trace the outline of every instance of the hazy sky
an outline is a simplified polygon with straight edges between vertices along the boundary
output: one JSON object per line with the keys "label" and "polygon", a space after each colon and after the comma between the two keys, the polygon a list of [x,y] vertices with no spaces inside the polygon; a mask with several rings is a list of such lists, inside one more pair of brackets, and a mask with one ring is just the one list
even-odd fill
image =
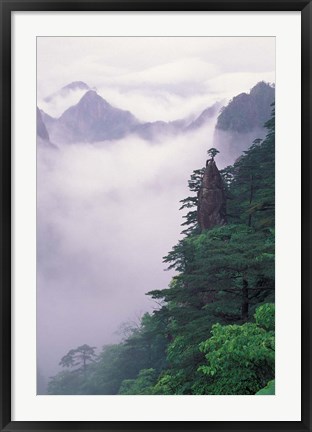
{"label": "hazy sky", "polygon": [[84,38],[80,37],[39,37],[37,41],[38,87],[38,100],[39,106],[54,115],[60,115],[66,106],[63,101],[56,101],[53,107],[43,104],[42,99],[72,81],[83,81],[92,87],[96,87],[101,95],[110,103],[121,108],[128,109],[141,120],[172,120],[186,116],[193,112],[198,113],[214,101],[230,97],[243,91],[247,91],[260,80],[275,82],[275,38],[263,37],[186,38],[140,37],[125,38],[121,37]]}
{"label": "hazy sky", "polygon": [[[187,182],[192,171],[204,165],[208,148],[212,146],[214,123],[208,126],[186,136],[164,138],[156,146],[134,136],[117,141],[101,143],[97,145],[64,145],[57,151],[38,149],[37,214],[37,345],[40,371],[46,377],[55,372],[60,358],[70,349],[85,343],[99,347],[118,339],[116,332],[123,322],[136,319],[145,311],[157,306],[145,295],[147,291],[166,288],[172,276],[165,268],[162,259],[178,241],[183,221],[178,201],[188,196]],[[169,120],[198,114],[214,102],[230,98],[243,91],[247,92],[260,80],[273,82],[275,71],[275,38],[106,38],[38,38],[38,105],[51,115],[59,115],[68,107],[80,99],[81,91],[64,98],[56,95],[49,104],[42,100],[72,81],[84,81],[91,87],[95,87],[106,100],[115,106],[129,110],[141,120]],[[222,167],[222,154],[216,162]]]}

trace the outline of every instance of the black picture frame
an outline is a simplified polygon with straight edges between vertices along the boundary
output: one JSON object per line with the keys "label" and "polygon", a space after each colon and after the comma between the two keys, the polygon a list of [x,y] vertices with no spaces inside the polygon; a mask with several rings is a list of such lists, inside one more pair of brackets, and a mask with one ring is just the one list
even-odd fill
{"label": "black picture frame", "polygon": [[[0,119],[1,141],[1,251],[0,269],[1,279],[0,299],[1,317],[0,346],[0,431],[74,431],[147,430],[164,431],[168,430],[247,431],[311,431],[311,312],[312,307],[310,291],[311,281],[311,183],[310,168],[312,164],[311,155],[311,37],[312,7],[311,0],[211,0],[191,0],[168,1],[160,0],[156,2],[151,0],[98,0],[88,1],[82,0],[66,1],[22,0],[18,1],[0,0],[1,24],[1,89],[0,98],[1,114]],[[12,11],[129,11],[185,11],[301,11],[302,34],[301,32],[302,84],[301,94],[302,100],[302,237],[302,381],[302,420],[297,422],[274,421],[202,422],[119,422],[57,421],[35,422],[11,421],[11,266],[11,147],[11,15]]]}

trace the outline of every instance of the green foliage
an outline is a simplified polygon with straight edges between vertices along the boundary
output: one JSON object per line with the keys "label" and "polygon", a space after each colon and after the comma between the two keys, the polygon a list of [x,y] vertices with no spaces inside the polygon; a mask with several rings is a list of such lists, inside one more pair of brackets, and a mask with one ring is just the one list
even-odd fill
{"label": "green foliage", "polygon": [[197,195],[200,189],[203,175],[205,167],[200,169],[194,170],[188,183],[189,188],[191,192],[196,193],[196,195],[188,197],[180,201],[181,205],[180,210],[188,209],[192,209],[185,215],[182,217],[186,220],[182,223],[182,227],[188,227],[182,231],[182,234],[188,235],[195,234],[200,232],[197,219],[197,211],[198,197]]}
{"label": "green foliage", "polygon": [[95,351],[96,347],[90,347],[87,343],[75,349],[71,349],[60,361],[59,365],[63,367],[69,367],[80,366],[85,371],[88,364],[89,363],[94,361],[96,357]]}
{"label": "green foliage", "polygon": [[177,376],[176,378],[169,373],[167,373],[162,376],[159,379],[155,385],[152,392],[154,394],[165,395],[169,395],[180,394],[176,391],[181,385],[181,383]]}
{"label": "green foliage", "polygon": [[153,387],[156,381],[157,375],[156,371],[151,368],[149,369],[142,369],[139,373],[138,378],[131,380],[126,380],[122,381],[119,391],[119,394],[128,395],[135,395],[139,394],[144,395],[153,393]]}
{"label": "green foliage", "polygon": [[225,168],[221,173],[227,186],[227,195],[229,199],[227,205],[228,219],[229,223],[243,223],[258,229],[265,227],[269,227],[274,228],[275,192],[275,113],[273,104],[272,118],[266,124],[268,131],[266,138],[262,141],[256,139],[251,146],[235,163],[232,167]]}
{"label": "green foliage", "polygon": [[275,380],[272,380],[263,388],[256,393],[256,395],[275,395]]}
{"label": "green foliage", "polygon": [[[175,278],[170,288],[162,291],[155,291],[150,294],[154,297],[162,298],[167,302],[175,301],[179,309],[187,309],[190,313],[194,307],[198,312],[213,302],[216,315],[223,319],[230,321],[237,319],[246,319],[249,315],[249,309],[262,302],[274,292],[274,230],[268,228],[259,231],[245,225],[232,224],[207,230],[201,234],[183,239],[164,260],[179,273]],[[232,314],[222,314],[220,307],[225,302],[231,304]],[[183,310],[183,317],[187,316],[187,312]]]}
{"label": "green foliage", "polygon": [[134,378],[139,370],[140,366],[135,370],[133,370],[133,366],[129,364],[129,369],[127,372],[127,363],[128,357],[125,348],[122,344],[117,345],[111,345],[105,346],[99,356],[96,369],[90,380],[93,390],[93,394],[111,394],[109,395],[117,394],[121,383],[126,378]]}
{"label": "green foliage", "polygon": [[275,305],[273,304],[264,304],[257,308],[255,315],[256,322],[258,326],[264,328],[265,330],[272,331],[275,329]]}
{"label": "green foliage", "polygon": [[[200,349],[205,355],[207,362],[205,365],[199,367],[199,371],[210,378],[208,389],[209,394],[254,394],[266,384],[270,380],[274,377],[275,352],[274,347],[274,332],[266,330],[253,323],[246,323],[242,325],[234,325],[222,326],[216,323],[212,328],[211,337],[200,345]],[[274,319],[274,315],[270,318]]]}
{"label": "green foliage", "polygon": [[208,156],[209,155],[213,160],[215,156],[219,153],[220,153],[219,150],[218,150],[215,148],[210,148],[207,152]]}
{"label": "green foliage", "polygon": [[80,394],[80,389],[83,382],[83,378],[81,374],[75,372],[69,371],[62,371],[50,379],[48,386],[48,394],[70,395],[73,394]]}
{"label": "green foliage", "polygon": [[92,385],[92,379],[96,365],[96,361],[88,366],[87,373],[81,368],[73,370],[68,370],[60,372],[50,379],[48,386],[48,394],[58,394],[71,395],[96,394],[95,389]]}

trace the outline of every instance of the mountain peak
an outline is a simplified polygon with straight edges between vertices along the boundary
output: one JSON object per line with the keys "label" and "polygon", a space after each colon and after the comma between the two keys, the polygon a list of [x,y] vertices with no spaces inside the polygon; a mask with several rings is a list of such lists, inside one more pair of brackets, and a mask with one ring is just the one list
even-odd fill
{"label": "mountain peak", "polygon": [[259,81],[250,91],[250,95],[255,96],[259,95],[258,94],[266,92],[266,93],[270,93],[274,92],[274,84],[271,84],[264,81]]}
{"label": "mountain peak", "polygon": [[242,133],[246,133],[250,132],[256,128],[262,128],[265,122],[270,118],[272,109],[271,105],[275,98],[275,90],[273,86],[262,81],[256,84],[250,91],[250,93],[242,93],[236,96],[229,102],[227,106],[222,109],[218,119],[216,128],[226,131],[232,131]]}
{"label": "mountain peak", "polygon": [[130,112],[121,110],[112,106],[105,100],[94,90],[89,89],[81,98],[77,104],[72,106],[65,111],[57,121],[51,127],[50,135],[56,143],[67,142],[94,142],[106,140],[118,139],[122,137],[138,124],[138,121]]}
{"label": "mountain peak", "polygon": [[70,94],[77,92],[81,93],[81,91],[91,90],[90,89],[90,87],[85,83],[81,81],[75,81],[66,85],[59,90],[49,95],[44,98],[44,101],[49,103],[50,102],[54,99],[59,97],[64,98]]}
{"label": "mountain peak", "polygon": [[90,90],[92,89],[88,90],[84,95],[83,98],[88,97],[100,97],[95,90]]}
{"label": "mountain peak", "polygon": [[94,90],[88,90],[82,97],[78,103],[78,105],[85,105],[94,104],[103,106],[108,107],[111,105]]}

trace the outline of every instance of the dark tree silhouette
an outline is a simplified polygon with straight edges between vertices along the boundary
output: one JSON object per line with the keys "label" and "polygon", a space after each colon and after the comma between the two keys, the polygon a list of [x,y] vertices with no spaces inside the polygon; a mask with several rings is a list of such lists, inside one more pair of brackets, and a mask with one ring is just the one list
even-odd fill
{"label": "dark tree silhouette", "polygon": [[96,347],[90,347],[87,343],[75,349],[71,349],[65,356],[63,356],[59,364],[60,366],[65,367],[72,367],[79,366],[78,369],[82,369],[85,374],[88,363],[94,362],[95,358],[97,357],[95,351]]}

